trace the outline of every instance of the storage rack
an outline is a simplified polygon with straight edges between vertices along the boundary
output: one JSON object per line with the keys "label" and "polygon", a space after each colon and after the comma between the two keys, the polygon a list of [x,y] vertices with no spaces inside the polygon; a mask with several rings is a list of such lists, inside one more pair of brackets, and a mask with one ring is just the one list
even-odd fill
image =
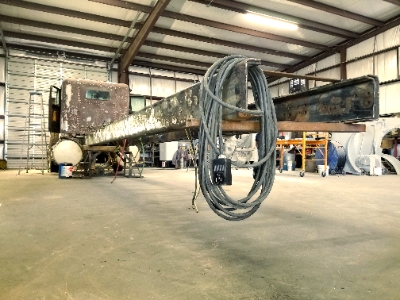
{"label": "storage rack", "polygon": [[[326,176],[327,168],[327,157],[328,137],[328,133],[318,133],[320,134],[313,133],[309,133],[303,132],[302,139],[277,140],[276,144],[278,149],[280,150],[279,165],[279,170],[282,174],[283,167],[283,163],[285,150],[285,146],[293,145],[296,146],[301,146],[301,152],[296,148],[298,152],[302,157],[302,165],[300,175],[302,178],[305,174],[306,158],[307,149],[312,149],[315,151],[321,151],[322,147],[324,150],[323,157],[324,165],[324,169],[321,175],[324,177]],[[316,137],[316,139],[308,140],[307,137],[311,135]],[[322,134],[322,138],[320,137]]]}

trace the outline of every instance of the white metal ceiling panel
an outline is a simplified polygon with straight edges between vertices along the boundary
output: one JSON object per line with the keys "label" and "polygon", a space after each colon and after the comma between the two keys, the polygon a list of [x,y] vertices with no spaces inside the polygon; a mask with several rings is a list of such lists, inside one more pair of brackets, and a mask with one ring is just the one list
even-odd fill
{"label": "white metal ceiling panel", "polygon": [[[1,13],[11,17],[22,18],[37,21],[66,26],[70,26],[74,28],[78,28],[97,31],[113,34],[119,34],[123,35],[127,32],[128,28],[115,25],[108,24],[87,20],[61,15],[46,12],[34,13],[33,15],[32,10],[23,8],[19,8],[11,7],[6,5],[0,4],[0,9]],[[60,4],[66,1],[59,1]],[[133,18],[127,20],[131,21]]]}
{"label": "white metal ceiling panel", "polygon": [[397,15],[396,9],[396,6],[388,2],[383,1],[371,0],[334,0],[336,1],[328,0],[319,0],[317,1],[329,5],[333,5],[338,8],[362,15],[367,17],[380,19],[381,20],[386,20]]}
{"label": "white metal ceiling panel", "polygon": [[200,35],[208,37],[211,39],[215,38],[218,39],[226,39],[227,36],[229,36],[229,41],[250,45],[272,49],[296,54],[307,55],[313,55],[319,52],[314,49],[312,49],[297,45],[261,38],[239,33],[234,33],[219,29],[205,26],[200,26],[187,22],[177,20],[171,21],[171,19],[161,18],[157,23],[160,27],[167,28],[188,33]]}
{"label": "white metal ceiling panel", "polygon": [[[210,38],[210,43],[203,42],[181,38],[174,37],[166,35],[155,33],[150,33],[149,38],[152,41],[163,42],[167,44],[175,45],[183,47],[187,47],[201,50],[225,54],[226,55],[232,55],[238,53],[238,49],[226,46],[221,45],[217,43],[212,43],[212,40]],[[240,49],[240,53],[248,57],[257,58],[276,63],[283,64],[293,64],[299,60],[286,57],[263,53],[248,50]],[[215,62],[216,58],[214,56],[213,61]]]}
{"label": "white metal ceiling panel", "polygon": [[[248,15],[222,9],[212,6],[212,1],[209,7],[207,7],[203,4],[186,1],[180,12],[187,15],[202,18],[245,28],[250,28],[257,31],[269,33],[270,34],[281,35],[285,37],[297,39],[327,45],[333,44],[336,39],[329,35],[300,28],[296,30],[286,30],[281,27],[273,26],[269,26],[257,20],[252,21],[252,19],[247,17]],[[200,27],[198,24],[189,23],[184,26],[189,26]]]}
{"label": "white metal ceiling panel", "polygon": [[68,45],[68,41],[74,41],[84,43],[88,43],[90,40],[90,44],[108,47],[112,47],[116,49],[120,46],[120,41],[109,41],[111,40],[95,37],[90,37],[83,35],[72,33],[62,33],[62,32],[50,29],[45,29],[29,26],[23,25],[7,24],[7,23],[3,25],[3,30],[9,30],[15,32],[21,33],[41,36],[45,36],[50,38],[61,39],[66,41],[65,45]]}
{"label": "white metal ceiling panel", "polygon": [[[332,26],[360,33],[372,27],[371,26],[361,22],[319,10],[292,2],[285,0],[272,0],[268,1],[260,0],[236,0],[238,1],[276,11],[286,14]],[[367,16],[380,19],[378,17],[386,18],[397,15],[399,12],[399,8],[392,4],[377,0],[339,0],[335,1],[329,0],[318,0],[318,1],[334,7],[339,7],[345,10],[352,11],[359,14],[364,14],[364,10],[368,10]]]}
{"label": "white metal ceiling panel", "polygon": [[[133,20],[136,13],[135,11],[108,5],[92,2],[88,0],[70,0],[66,1],[52,0],[28,0],[28,2],[32,2],[50,6],[60,7],[66,9],[72,9],[72,10],[89,12],[93,14],[125,20]],[[149,6],[153,6],[152,1],[135,0],[134,3],[136,3]]]}

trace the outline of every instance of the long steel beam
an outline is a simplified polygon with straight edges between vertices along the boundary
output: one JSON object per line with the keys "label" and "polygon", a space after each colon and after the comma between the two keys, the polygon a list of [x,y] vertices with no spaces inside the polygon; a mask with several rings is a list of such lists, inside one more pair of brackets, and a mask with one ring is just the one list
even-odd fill
{"label": "long steel beam", "polygon": [[[132,114],[126,118],[104,127],[85,137],[85,145],[95,145],[107,142],[119,140],[127,138],[138,138],[142,136],[156,134],[171,131],[181,130],[187,127],[187,121],[194,119],[200,119],[199,103],[200,83],[194,85],[152,105]],[[235,66],[229,78],[224,83],[224,87],[223,100],[231,105],[243,108],[247,108],[247,82],[248,68],[259,64],[259,60],[249,59]],[[223,113],[225,120],[240,120],[247,117],[235,111],[224,109]]]}
{"label": "long steel beam", "polygon": [[303,92],[292,94],[274,99],[277,121],[317,122],[355,122],[375,119],[379,117],[379,82],[377,76],[364,76],[358,78],[342,81],[338,83],[326,85]]}
{"label": "long steel beam", "polygon": [[[377,118],[379,114],[378,109],[378,92],[379,86],[377,78],[373,76],[366,76],[344,81],[339,83],[327,85],[305,92],[274,99],[275,108],[277,117],[280,122],[278,126],[279,130],[296,131],[340,131],[351,132],[364,131],[365,127],[346,124],[329,124],[325,122],[345,122],[360,121]],[[198,106],[198,99],[200,88],[200,82],[149,107],[135,113],[122,120],[113,123],[86,136],[85,145],[96,145],[123,139],[136,139],[190,128],[194,129],[199,127],[200,112]],[[257,64],[258,60],[249,60],[235,67],[229,79],[224,83],[224,96],[223,101],[241,108],[247,108],[247,70]],[[242,133],[257,132],[259,128],[259,123],[254,116],[225,110],[223,129],[224,133]]]}

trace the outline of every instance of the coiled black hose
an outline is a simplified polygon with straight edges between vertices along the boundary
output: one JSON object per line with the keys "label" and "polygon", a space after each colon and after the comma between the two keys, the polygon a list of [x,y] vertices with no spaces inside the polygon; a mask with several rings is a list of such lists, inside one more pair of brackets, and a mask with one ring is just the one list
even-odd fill
{"label": "coiled black hose", "polygon": [[[260,205],[270,192],[275,178],[275,166],[276,156],[275,152],[277,133],[277,124],[274,106],[268,88],[266,79],[261,69],[257,66],[248,67],[248,76],[250,81],[257,110],[249,110],[236,107],[223,102],[222,97],[223,83],[236,65],[248,59],[244,56],[234,55],[222,59],[213,64],[204,76],[200,90],[199,107],[201,114],[201,122],[199,132],[199,181],[204,196],[211,209],[219,216],[227,220],[238,221],[247,218],[257,211]],[[252,165],[257,168],[254,181],[247,196],[239,200],[235,200],[228,196],[221,185],[214,184],[212,178],[211,164],[212,160],[223,154],[222,117],[222,107],[258,116],[260,121],[259,161]],[[256,195],[261,187],[261,192]]]}

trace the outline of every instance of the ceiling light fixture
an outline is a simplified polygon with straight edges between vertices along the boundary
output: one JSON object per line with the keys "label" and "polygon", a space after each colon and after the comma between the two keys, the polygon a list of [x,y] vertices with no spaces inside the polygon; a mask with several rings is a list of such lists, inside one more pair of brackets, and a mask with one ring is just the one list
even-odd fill
{"label": "ceiling light fixture", "polygon": [[296,30],[298,29],[298,25],[294,22],[262,14],[251,11],[247,11],[245,15],[247,19],[253,22],[260,23],[269,26],[287,30]]}

